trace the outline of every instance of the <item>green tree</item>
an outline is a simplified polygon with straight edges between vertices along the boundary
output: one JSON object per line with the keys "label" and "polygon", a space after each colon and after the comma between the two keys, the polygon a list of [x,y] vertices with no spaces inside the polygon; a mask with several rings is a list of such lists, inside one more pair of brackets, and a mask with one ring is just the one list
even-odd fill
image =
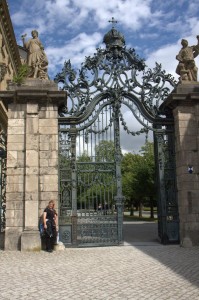
{"label": "green tree", "polygon": [[86,208],[87,204],[87,203],[89,200],[89,191],[92,181],[92,171],[93,167],[91,163],[91,158],[87,152],[88,151],[84,151],[81,155],[77,157],[77,175],[78,183],[77,190],[78,206],[82,208]]}
{"label": "green tree", "polygon": [[95,147],[95,151],[96,161],[109,162],[113,162],[114,160],[115,150],[114,146],[114,142],[113,141],[109,141],[103,140],[99,142],[99,144]]}
{"label": "green tree", "polygon": [[141,197],[139,189],[139,183],[138,185],[139,179],[138,177],[139,167],[141,164],[142,157],[138,154],[128,153],[123,156],[122,163],[122,177],[123,189],[123,193],[125,196],[128,207],[131,207],[131,215],[133,215],[133,208],[134,206],[139,207],[140,205],[140,197]]}
{"label": "green tree", "polygon": [[[94,208],[100,203],[102,204],[108,201],[110,206],[112,204],[113,196],[115,188],[115,182],[114,159],[114,143],[111,141],[106,141],[102,140],[95,148],[95,158],[94,162],[89,155],[85,152],[79,157],[77,161],[78,165],[78,200],[80,207],[86,208],[87,207],[94,206]],[[112,165],[108,163],[114,164]]]}
{"label": "green tree", "polygon": [[87,151],[84,151],[81,156],[78,156],[77,158],[77,162],[91,162],[91,158],[88,154]]}
{"label": "green tree", "polygon": [[154,148],[154,144],[150,142],[146,142],[144,146],[141,148],[141,152],[143,156],[144,160],[147,178],[147,181],[146,192],[150,201],[151,214],[151,218],[154,218],[154,207],[155,203],[157,206],[156,200],[156,196],[155,177],[155,167]]}
{"label": "green tree", "polygon": [[135,205],[139,207],[139,216],[142,217],[142,208],[143,204],[147,204],[148,199],[150,199],[151,213],[151,217],[154,217],[153,211],[153,207],[155,196],[154,176],[155,174],[154,156],[153,147],[153,143],[148,142],[140,149],[140,154],[136,154],[128,153],[124,155],[122,162],[122,170],[123,188],[123,192],[126,198],[129,205],[133,206]]}

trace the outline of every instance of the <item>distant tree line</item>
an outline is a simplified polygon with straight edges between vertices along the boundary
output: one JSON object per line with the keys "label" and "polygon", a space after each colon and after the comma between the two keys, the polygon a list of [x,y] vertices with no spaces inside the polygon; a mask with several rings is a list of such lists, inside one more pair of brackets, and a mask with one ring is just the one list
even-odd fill
{"label": "distant tree line", "polygon": [[126,199],[125,202],[126,206],[131,210],[131,215],[133,215],[134,206],[139,212],[139,216],[142,217],[142,210],[143,206],[149,206],[150,208],[151,218],[154,218],[154,205],[155,207],[157,202],[156,200],[155,177],[155,171],[154,150],[153,143],[146,142],[139,152],[139,154],[131,153],[124,154],[122,161],[122,173],[123,193]]}

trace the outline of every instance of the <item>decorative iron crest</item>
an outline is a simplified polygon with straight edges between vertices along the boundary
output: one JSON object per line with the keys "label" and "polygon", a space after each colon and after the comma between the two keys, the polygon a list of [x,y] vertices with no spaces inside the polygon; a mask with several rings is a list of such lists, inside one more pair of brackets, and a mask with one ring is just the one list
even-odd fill
{"label": "decorative iron crest", "polygon": [[[77,119],[79,123],[85,121],[98,104],[98,109],[95,114],[98,115],[103,108],[109,105],[112,107],[112,116],[114,120],[115,112],[120,118],[120,120],[125,130],[133,135],[138,134],[152,128],[146,124],[161,115],[159,108],[161,104],[166,98],[170,92],[170,88],[174,88],[177,83],[171,75],[162,70],[161,64],[156,64],[155,68],[151,69],[147,68],[145,61],[138,56],[134,49],[126,49],[124,36],[113,27],[104,37],[104,41],[106,45],[106,49],[96,48],[97,52],[92,56],[87,56],[78,73],[72,66],[70,60],[64,63],[62,71],[55,76],[55,82],[63,84],[62,88],[68,92],[68,107],[64,106],[59,109],[59,114],[61,118],[71,116],[75,125]],[[122,104],[128,107],[136,118],[144,127],[140,132],[131,132],[124,121],[121,108]],[[147,123],[144,119],[148,119]]]}

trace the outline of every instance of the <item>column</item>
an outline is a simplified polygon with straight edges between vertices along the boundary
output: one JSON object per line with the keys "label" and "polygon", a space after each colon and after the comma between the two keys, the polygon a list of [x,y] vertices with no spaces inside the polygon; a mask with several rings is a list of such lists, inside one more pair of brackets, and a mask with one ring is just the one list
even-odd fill
{"label": "column", "polygon": [[175,142],[176,164],[177,188],[177,193],[179,210],[180,228],[180,242],[183,247],[199,246],[199,175],[199,126],[198,128],[199,120],[199,83],[188,83],[179,84],[175,91],[168,97],[163,106],[172,108],[173,112],[175,127]]}
{"label": "column", "polygon": [[41,241],[38,226],[39,218],[50,200],[55,200],[57,210],[58,208],[58,107],[66,101],[66,92],[62,91],[58,91],[57,85],[53,82],[46,80],[32,79],[26,81],[25,85],[19,86],[14,86],[8,91],[0,92],[0,97],[8,108],[8,134],[7,157],[7,191],[6,214],[5,250],[37,251],[41,249]]}

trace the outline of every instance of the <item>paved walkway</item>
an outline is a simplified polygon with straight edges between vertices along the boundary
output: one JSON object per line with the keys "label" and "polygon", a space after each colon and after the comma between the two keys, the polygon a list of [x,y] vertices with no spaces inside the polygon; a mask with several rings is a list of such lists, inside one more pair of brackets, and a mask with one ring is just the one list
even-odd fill
{"label": "paved walkway", "polygon": [[182,248],[178,245],[164,246],[154,242],[150,244],[150,241],[139,245],[138,241],[129,243],[126,241],[124,246],[117,247],[85,248],[78,249],[72,248],[68,248],[63,251],[58,251],[51,253],[42,252],[36,253],[8,252],[0,251],[0,300],[29,300],[33,299],[44,300],[56,299],[95,300],[122,299],[143,300],[147,299],[152,300],[173,300],[177,299],[184,300],[194,300],[199,299],[199,247],[188,249]]}
{"label": "paved walkway", "polygon": [[133,244],[134,245],[140,245],[159,244],[158,239],[158,223],[156,222],[150,222],[138,221],[140,222],[132,221],[124,221],[123,226],[123,236],[125,245]]}

